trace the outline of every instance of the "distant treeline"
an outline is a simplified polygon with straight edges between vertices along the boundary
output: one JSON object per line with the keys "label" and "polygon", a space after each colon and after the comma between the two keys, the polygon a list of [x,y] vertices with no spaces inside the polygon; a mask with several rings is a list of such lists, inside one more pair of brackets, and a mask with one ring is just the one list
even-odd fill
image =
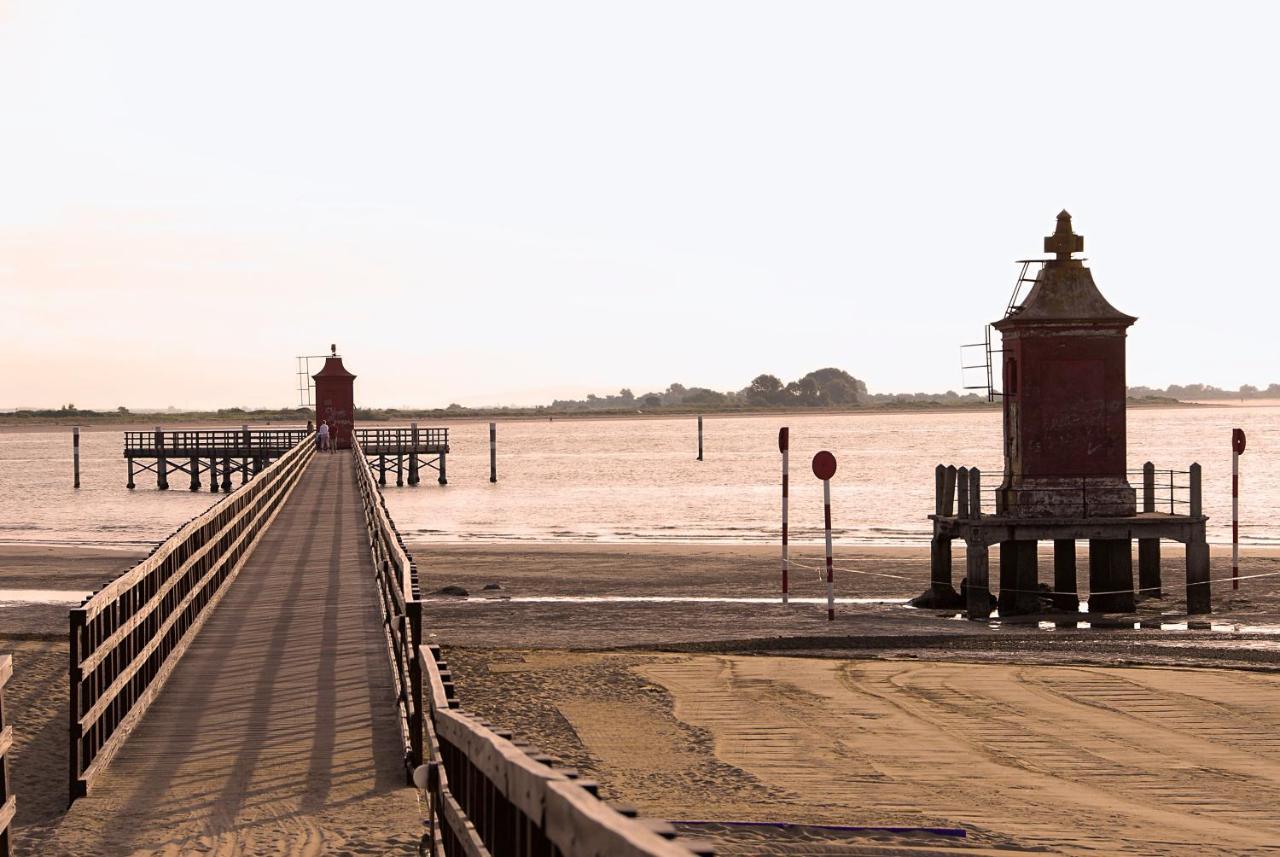
{"label": "distant treeline", "polygon": [[[637,394],[625,387],[614,395],[587,394],[583,400],[555,400],[549,405],[523,407],[465,407],[455,403],[443,408],[424,409],[410,408],[356,409],[355,418],[361,421],[401,421],[417,419],[508,417],[536,417],[577,414],[610,415],[703,413],[772,410],[817,409],[851,410],[860,408],[927,409],[942,407],[990,407],[985,394],[948,392],[869,394],[865,382],[840,369],[823,367],[788,383],[771,374],[759,374],[744,388],[731,392],[673,383],[660,392]],[[67,404],[55,409],[22,409],[0,414],[0,422],[8,424],[133,423],[145,422],[194,423],[205,421],[260,424],[269,423],[302,424],[313,417],[310,408],[250,409],[232,407],[210,411],[187,411],[175,409],[135,412],[123,406],[107,411],[86,410]],[[1247,384],[1234,391],[1203,384],[1173,385],[1163,389],[1138,386],[1128,388],[1131,402],[1155,405],[1191,400],[1280,398],[1280,384],[1272,383],[1264,389]]]}
{"label": "distant treeline", "polygon": [[1232,400],[1263,398],[1280,398],[1280,383],[1273,383],[1263,389],[1252,385],[1243,385],[1237,390],[1222,389],[1209,385],[1200,384],[1182,385],[1172,385],[1163,389],[1138,386],[1129,388],[1129,397],[1134,398],[1156,397],[1176,399],[1182,401],[1209,400],[1217,399]]}

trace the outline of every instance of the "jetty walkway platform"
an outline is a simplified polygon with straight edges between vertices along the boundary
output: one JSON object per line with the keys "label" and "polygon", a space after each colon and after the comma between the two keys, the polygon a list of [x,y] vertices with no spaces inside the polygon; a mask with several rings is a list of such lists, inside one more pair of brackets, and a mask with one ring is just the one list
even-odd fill
{"label": "jetty walkway platform", "polygon": [[314,455],[275,522],[269,528],[140,725],[86,795],[74,803],[52,844],[78,854],[188,853],[304,855],[345,849],[358,854],[415,853],[421,825],[415,790],[406,784],[393,700],[395,696],[377,604],[374,574],[354,461],[349,454]]}
{"label": "jetty walkway platform", "polygon": [[441,647],[428,644],[418,570],[388,512],[379,485],[386,476],[380,457],[399,453],[402,443],[374,433],[366,450],[357,431],[349,451],[320,453],[310,432],[235,490],[180,527],[144,559],[68,611],[69,810],[38,844],[10,843],[7,824],[15,805],[4,778],[9,731],[0,717],[0,854],[83,855],[441,855],[475,857],[709,857],[715,851],[700,840],[678,836],[672,825],[599,800],[598,785],[514,735],[461,708]]}

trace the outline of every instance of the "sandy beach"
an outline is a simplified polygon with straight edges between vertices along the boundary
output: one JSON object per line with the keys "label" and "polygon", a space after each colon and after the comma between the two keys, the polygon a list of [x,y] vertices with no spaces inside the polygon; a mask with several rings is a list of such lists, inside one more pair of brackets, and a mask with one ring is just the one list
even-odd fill
{"label": "sandy beach", "polygon": [[[1165,556],[1165,598],[1144,601],[1134,617],[1045,616],[989,624],[961,621],[950,611],[912,610],[900,603],[927,584],[927,554],[913,547],[838,551],[836,595],[871,602],[838,604],[836,622],[826,622],[823,583],[813,548],[797,548],[791,605],[778,604],[779,555],[774,547],[706,545],[461,545],[411,544],[423,582],[428,633],[444,645],[464,706],[516,731],[600,782],[603,794],[716,841],[722,854],[916,854],[961,849],[994,854],[1046,848],[1057,853],[1177,853],[1199,840],[1219,842],[1219,853],[1244,853],[1280,839],[1268,807],[1280,802],[1280,745],[1274,742],[1280,705],[1280,637],[1258,632],[1280,624],[1280,577],[1254,578],[1237,592],[1218,584],[1210,628],[1183,630],[1181,556]],[[0,650],[15,655],[15,675],[6,699],[15,727],[14,776],[19,842],[39,843],[55,829],[65,809],[66,607],[55,605],[0,605]],[[138,560],[138,552],[34,546],[0,547],[0,589],[93,589]],[[831,829],[833,825],[964,828],[964,839],[924,833],[905,835]],[[1241,566],[1245,575],[1280,572],[1280,557],[1255,552]],[[447,584],[466,588],[470,598],[430,594]],[[1215,552],[1213,577],[1230,574],[1227,556]],[[789,822],[789,827],[761,827],[741,822]]]}

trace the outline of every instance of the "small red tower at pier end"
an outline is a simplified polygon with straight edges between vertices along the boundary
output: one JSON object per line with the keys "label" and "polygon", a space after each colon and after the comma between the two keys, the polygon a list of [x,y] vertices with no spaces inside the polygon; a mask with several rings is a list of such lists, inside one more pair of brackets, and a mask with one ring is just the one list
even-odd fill
{"label": "small red tower at pier end", "polygon": [[356,376],[345,369],[341,357],[336,354],[336,346],[331,346],[331,353],[320,372],[312,376],[315,384],[316,425],[325,420],[329,425],[331,442],[335,449],[351,449],[354,407],[353,387]]}

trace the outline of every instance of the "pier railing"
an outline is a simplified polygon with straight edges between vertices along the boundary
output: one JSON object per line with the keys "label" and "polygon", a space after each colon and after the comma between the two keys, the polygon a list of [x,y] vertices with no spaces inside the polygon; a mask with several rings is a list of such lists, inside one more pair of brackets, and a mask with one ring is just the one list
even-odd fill
{"label": "pier railing", "polygon": [[264,531],[281,508],[315,451],[312,438],[304,433],[297,444],[254,479],[179,528],[150,555],[70,611],[70,801],[84,795],[134,729],[203,624],[249,556]]}
{"label": "pier railing", "polygon": [[0,857],[10,857],[12,848],[11,835],[11,826],[16,810],[16,799],[10,790],[9,771],[9,756],[13,741],[13,727],[7,724],[4,703],[4,688],[12,675],[12,656],[0,656]]}
{"label": "pier railing", "polygon": [[438,646],[421,646],[417,652],[425,677],[428,746],[431,753],[426,776],[431,811],[430,824],[431,855],[478,857],[684,857],[714,855],[714,849],[701,841],[678,838],[670,823],[649,819],[641,820],[598,799],[598,784],[582,778],[574,768],[555,767],[555,760],[516,740],[511,733],[493,728],[479,718],[460,709],[450,674]]}
{"label": "pier railing", "polygon": [[356,428],[353,433],[365,450],[367,455],[388,454],[406,454],[411,451],[430,452],[448,451],[449,428],[415,427]]}
{"label": "pier railing", "polygon": [[416,568],[390,515],[375,481],[358,430],[352,437],[352,451],[373,561],[385,636],[396,691],[398,719],[401,730],[407,781],[423,760],[422,677],[416,653],[422,634],[421,624],[422,610]]}
{"label": "pier railing", "polygon": [[124,451],[126,456],[147,457],[163,454],[177,458],[193,456],[200,457],[221,456],[225,454],[243,455],[249,450],[263,454],[283,454],[299,444],[309,434],[306,428],[282,428],[278,429],[207,429],[132,431],[124,431]]}

